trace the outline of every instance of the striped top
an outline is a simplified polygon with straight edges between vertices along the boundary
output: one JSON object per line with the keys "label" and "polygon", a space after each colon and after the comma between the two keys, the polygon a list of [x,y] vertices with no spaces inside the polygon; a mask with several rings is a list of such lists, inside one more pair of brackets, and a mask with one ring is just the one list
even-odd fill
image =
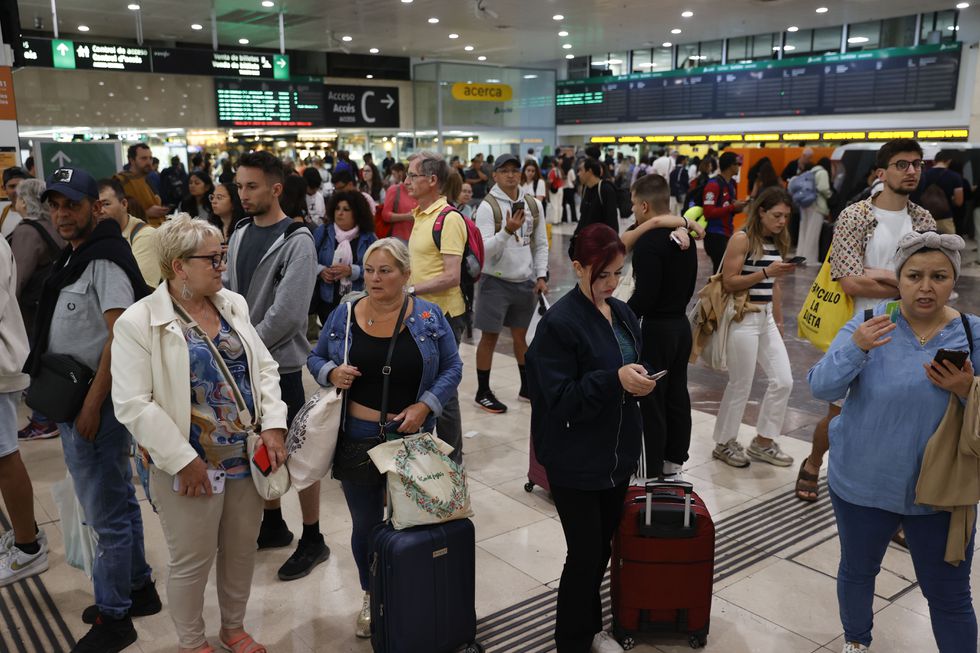
{"label": "striped top", "polygon": [[[771,241],[765,240],[763,244],[763,254],[759,259],[753,260],[747,257],[742,267],[742,275],[752,274],[768,267],[771,263],[782,260],[781,255]],[[768,303],[772,301],[774,282],[772,278],[764,279],[748,289],[748,300],[756,303]]]}

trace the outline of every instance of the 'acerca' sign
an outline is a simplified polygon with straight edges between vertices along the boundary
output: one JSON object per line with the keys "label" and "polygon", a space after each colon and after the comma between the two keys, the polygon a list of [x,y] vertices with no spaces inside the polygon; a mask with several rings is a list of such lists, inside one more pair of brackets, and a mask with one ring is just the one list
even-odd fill
{"label": "'acerca' sign", "polygon": [[513,98],[513,92],[511,86],[504,84],[491,84],[463,83],[455,83],[452,87],[452,95],[454,99],[464,101],[478,101],[501,102],[508,101]]}

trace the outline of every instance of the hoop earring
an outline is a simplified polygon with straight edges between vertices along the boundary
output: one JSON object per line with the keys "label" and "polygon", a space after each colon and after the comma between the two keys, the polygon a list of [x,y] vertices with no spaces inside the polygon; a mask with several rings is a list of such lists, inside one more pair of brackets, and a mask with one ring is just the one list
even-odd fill
{"label": "hoop earring", "polygon": [[182,282],[182,285],[180,293],[182,299],[186,300],[190,300],[193,296],[192,292],[187,286],[186,282]]}

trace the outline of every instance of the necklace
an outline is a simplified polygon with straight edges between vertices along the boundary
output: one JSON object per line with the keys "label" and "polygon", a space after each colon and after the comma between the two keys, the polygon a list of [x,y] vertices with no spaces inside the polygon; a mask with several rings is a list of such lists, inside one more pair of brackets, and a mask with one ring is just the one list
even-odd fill
{"label": "necklace", "polygon": [[[374,325],[376,321],[387,320],[393,316],[400,310],[401,306],[399,305],[397,309],[392,310],[382,314],[376,317],[368,317],[367,324],[369,327]],[[368,305],[370,306],[370,301]]]}
{"label": "necklace", "polygon": [[911,323],[906,319],[910,329],[918,340],[920,346],[924,346],[935,334],[938,331],[946,324],[945,311],[941,322],[930,329],[925,335],[921,335],[913,329]]}

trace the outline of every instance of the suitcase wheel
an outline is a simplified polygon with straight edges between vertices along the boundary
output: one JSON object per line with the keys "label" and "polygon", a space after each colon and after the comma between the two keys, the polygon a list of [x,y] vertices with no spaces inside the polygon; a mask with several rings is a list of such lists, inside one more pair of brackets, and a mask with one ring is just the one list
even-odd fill
{"label": "suitcase wheel", "polygon": [[484,653],[485,651],[484,647],[480,644],[476,642],[468,645],[463,649],[462,648],[462,653]]}
{"label": "suitcase wheel", "polygon": [[529,492],[528,493],[532,492],[534,487],[535,487],[534,483],[530,482],[525,483],[524,488],[525,492]]}
{"label": "suitcase wheel", "polygon": [[692,649],[700,649],[706,646],[707,642],[707,635],[697,634],[692,634],[689,638],[688,643]]}
{"label": "suitcase wheel", "polygon": [[634,648],[636,644],[634,639],[632,636],[626,635],[620,640],[620,644],[624,650],[630,650]]}

